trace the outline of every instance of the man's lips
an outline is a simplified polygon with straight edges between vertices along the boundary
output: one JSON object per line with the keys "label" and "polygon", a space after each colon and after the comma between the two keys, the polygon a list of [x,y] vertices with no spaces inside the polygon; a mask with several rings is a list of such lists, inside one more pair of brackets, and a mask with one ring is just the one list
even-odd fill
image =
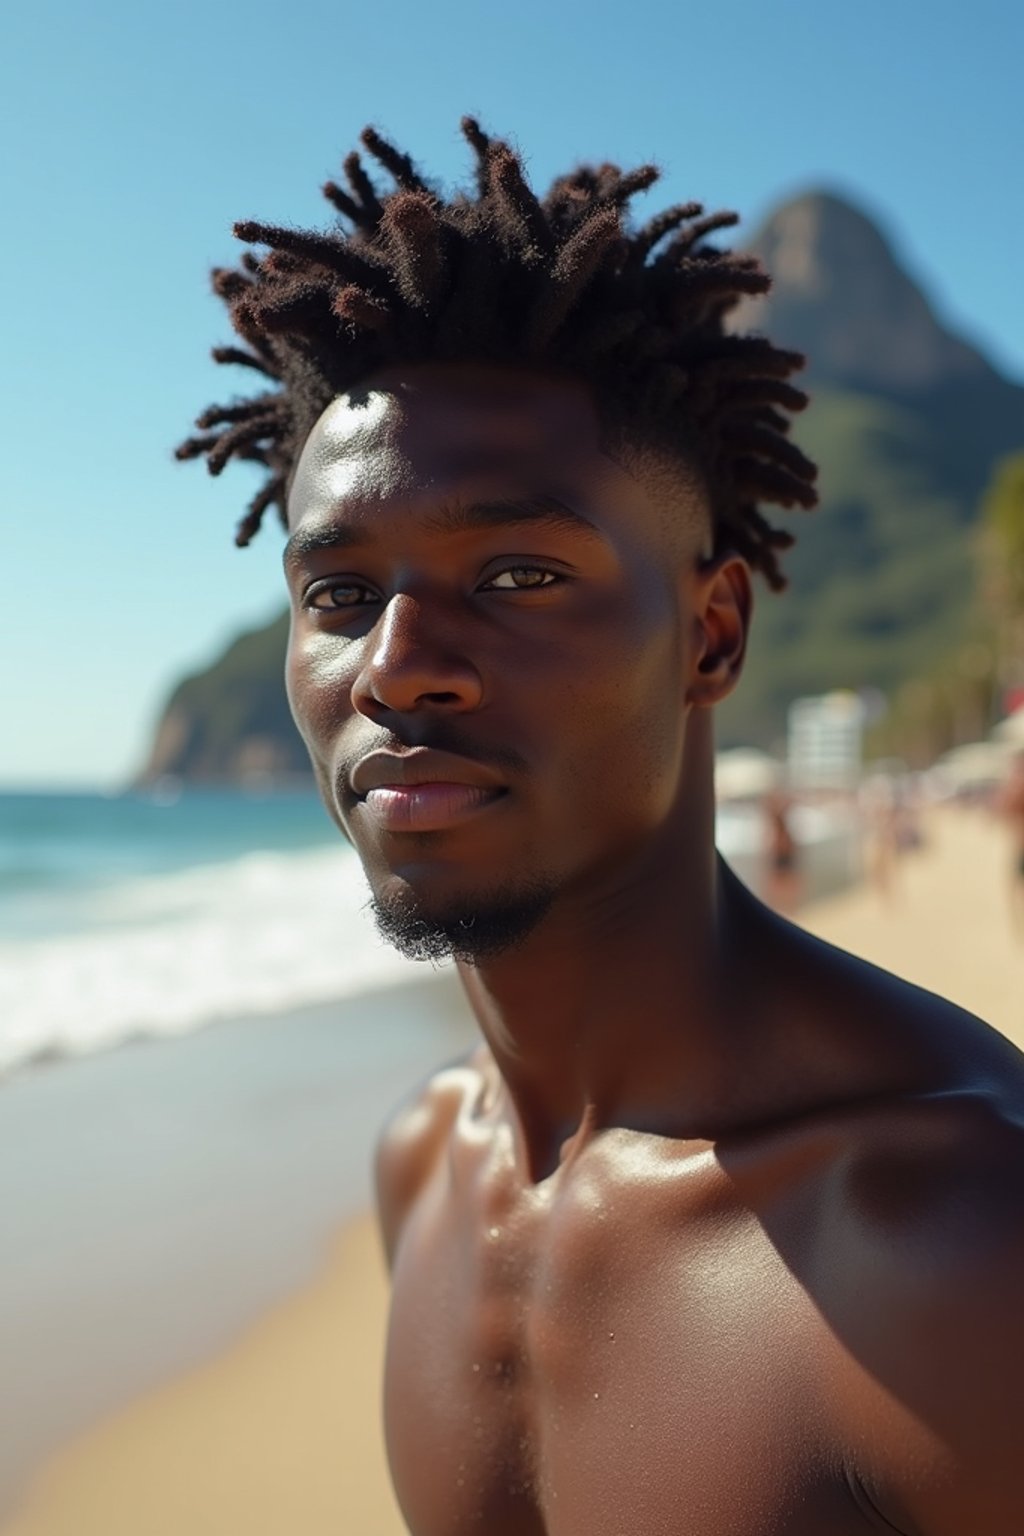
{"label": "man's lips", "polygon": [[438,831],[457,824],[503,796],[504,790],[450,782],[433,782],[412,786],[381,786],[368,791],[362,802],[368,815],[384,830],[399,832],[404,831],[415,832]]}
{"label": "man's lips", "polygon": [[471,759],[426,748],[414,748],[401,753],[374,751],[360,760],[350,774],[350,788],[359,797],[366,814],[383,830],[415,832],[438,831],[458,824],[505,796],[506,786],[491,769]]}

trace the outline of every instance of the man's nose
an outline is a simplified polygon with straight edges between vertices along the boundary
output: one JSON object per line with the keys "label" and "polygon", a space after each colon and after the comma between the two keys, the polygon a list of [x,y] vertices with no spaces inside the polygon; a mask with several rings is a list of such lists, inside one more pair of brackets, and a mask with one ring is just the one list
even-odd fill
{"label": "man's nose", "polygon": [[479,708],[483,695],[482,678],[476,666],[454,642],[453,630],[433,605],[427,605],[409,594],[398,594],[388,602],[377,623],[367,636],[366,658],[352,686],[352,702],[357,711],[376,720],[383,712],[408,713],[426,709],[461,713]]}

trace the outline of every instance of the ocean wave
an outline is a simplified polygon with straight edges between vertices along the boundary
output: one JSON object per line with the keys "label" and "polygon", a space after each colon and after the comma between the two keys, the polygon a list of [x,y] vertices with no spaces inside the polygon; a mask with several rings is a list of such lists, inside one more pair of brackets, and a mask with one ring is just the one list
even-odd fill
{"label": "ocean wave", "polygon": [[[349,996],[422,976],[422,966],[403,959],[381,941],[367,912],[368,890],[357,858],[350,848],[333,844],[292,851],[252,852],[221,862],[67,888],[35,906],[33,892],[21,892],[17,936],[0,940],[0,1075],[41,1056],[79,1055],[109,1047],[134,1037],[181,1035],[222,1019],[277,1011]],[[796,834],[821,890],[846,879],[853,844],[847,823],[812,807],[799,807],[794,817]],[[752,807],[748,813],[732,808],[719,818],[718,845],[741,877],[756,885],[764,833],[761,815]],[[813,870],[830,862],[823,878]]]}
{"label": "ocean wave", "polygon": [[220,1019],[275,1011],[352,995],[421,975],[421,969],[383,945],[365,909],[368,893],[359,863],[348,849],[320,848],[299,853],[253,853],[224,863],[128,880],[92,890],[78,931],[0,942],[0,1074],[43,1055],[79,1055],[113,1046],[132,1037],[180,1035]]}

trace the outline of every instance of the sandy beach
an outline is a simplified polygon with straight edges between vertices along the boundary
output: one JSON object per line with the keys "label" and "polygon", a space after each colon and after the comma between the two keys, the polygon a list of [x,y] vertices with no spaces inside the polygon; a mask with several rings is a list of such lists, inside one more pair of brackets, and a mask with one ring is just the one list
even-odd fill
{"label": "sandy beach", "polygon": [[[5,1365],[0,1487],[8,1511],[0,1536],[274,1536],[401,1535],[404,1529],[389,1491],[378,1424],[386,1286],[368,1206],[368,1159],[375,1127],[403,1090],[470,1038],[465,1011],[451,977],[431,978],[388,993],[279,1018],[222,1025],[189,1039],[122,1049],[87,1060],[23,1074],[0,1089],[0,1196],[14,1256],[0,1280],[0,1355]],[[887,895],[864,885],[816,904],[800,918],[811,931],[972,1009],[1024,1047],[1024,943],[1013,939],[1008,910],[1008,853],[1003,830],[980,812],[951,810],[930,818],[927,847],[904,858]],[[387,1032],[386,1056],[353,1092],[359,1045],[347,1025]]]}
{"label": "sandy beach", "polygon": [[[129,1044],[115,1050],[27,1070],[0,1085],[0,1201],[4,1234],[0,1284],[0,1524],[18,1507],[37,1468],[95,1426],[116,1425],[125,1407],[234,1348],[259,1321],[319,1279],[346,1228],[371,1203],[369,1153],[378,1127],[395,1103],[433,1068],[463,1051],[473,1032],[455,977],[422,967],[416,982],[332,1004],[218,1025],[183,1038]],[[107,1528],[108,1514],[72,1489],[66,1529],[80,1533]],[[149,1531],[157,1518],[123,1496],[120,1456],[116,1454],[112,1506],[123,1510],[124,1530]],[[334,1272],[362,1274],[373,1247],[367,1227],[354,1248],[360,1260],[337,1259]],[[342,1310],[354,1320],[349,1350],[356,1374],[367,1334],[356,1302]],[[201,1503],[207,1478],[177,1467],[168,1481]],[[287,1392],[282,1399],[288,1422],[313,1400]],[[48,1507],[27,1528],[61,1529]],[[202,1529],[200,1513],[180,1519],[175,1530]],[[160,1433],[154,1444],[170,1449],[175,1436]],[[249,1433],[240,1424],[237,1445],[244,1453]],[[362,1420],[375,1427],[373,1409],[363,1404]]]}

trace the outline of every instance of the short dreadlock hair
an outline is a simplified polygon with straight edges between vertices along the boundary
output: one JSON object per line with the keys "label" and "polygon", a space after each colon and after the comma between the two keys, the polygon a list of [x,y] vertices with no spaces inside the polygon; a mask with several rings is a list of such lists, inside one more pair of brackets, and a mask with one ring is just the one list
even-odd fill
{"label": "short dreadlock hair", "polygon": [[777,556],[794,538],[767,522],[758,503],[813,508],[815,467],[788,439],[789,415],[807,405],[807,396],[787,381],[805,359],[758,336],[730,334],[723,321],[742,296],[764,294],[771,282],[755,258],[717,249],[704,238],[739,221],[733,212],[706,214],[698,202],[679,203],[635,229],[629,219],[629,199],[658,179],[654,165],[624,173],[614,165],[584,166],[556,180],[542,199],[530,189],[519,154],[466,117],[461,126],[476,158],[476,192],[445,199],[401,152],[369,127],[361,143],[396,183],[388,193],[378,190],[356,151],[343,161],[348,190],[329,180],[322,191],[340,216],[336,230],[321,234],[250,221],[235,224],[236,236],[269,252],[243,255],[239,269],[215,269],[212,280],[246,346],[216,347],[214,359],[254,370],[273,383],[255,397],[209,408],[196,419],[200,433],[177,448],[181,460],[203,456],[215,476],[233,459],[259,462],[269,471],[237,530],[236,543],[247,545],[273,503],[285,525],[288,483],[308,434],[328,403],[386,365],[431,361],[471,362],[540,368],[584,380],[602,412],[638,443],[669,451],[699,472],[709,496],[717,544],[735,549],[777,589],[786,585]]}

